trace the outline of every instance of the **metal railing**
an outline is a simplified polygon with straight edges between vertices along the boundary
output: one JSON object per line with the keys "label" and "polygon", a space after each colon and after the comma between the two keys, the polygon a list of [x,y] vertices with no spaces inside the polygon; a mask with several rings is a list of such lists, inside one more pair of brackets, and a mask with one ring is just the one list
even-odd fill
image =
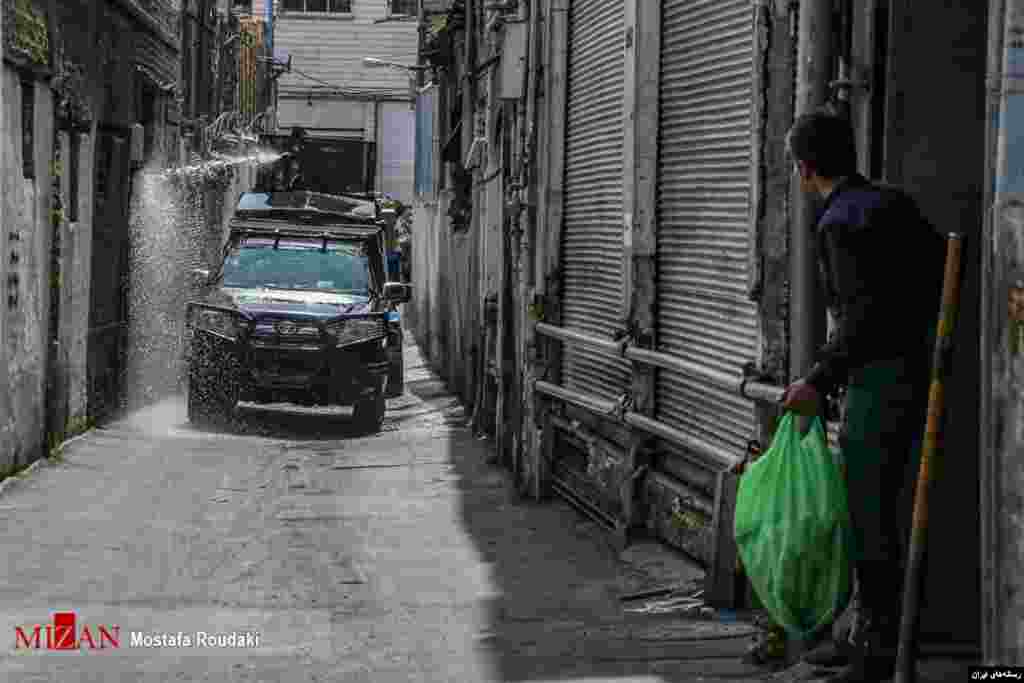
{"label": "metal railing", "polygon": [[[672,355],[635,346],[627,340],[615,341],[547,323],[537,322],[534,327],[538,334],[567,343],[575,344],[641,363],[678,372],[692,378],[735,393],[749,400],[766,403],[779,403],[785,388],[756,381],[748,377],[716,371]],[[724,470],[739,462],[739,456],[717,446],[650,417],[630,410],[625,400],[614,401],[598,397],[538,379],[533,385],[537,392],[573,405],[632,427],[706,457]]]}

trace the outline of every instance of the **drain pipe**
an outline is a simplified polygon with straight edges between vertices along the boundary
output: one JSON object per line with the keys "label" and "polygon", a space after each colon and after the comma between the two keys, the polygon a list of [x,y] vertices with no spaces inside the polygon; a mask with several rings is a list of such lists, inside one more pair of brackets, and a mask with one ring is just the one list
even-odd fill
{"label": "drain pipe", "polygon": [[[790,240],[791,314],[791,343],[790,374],[792,379],[804,376],[811,368],[816,350],[824,340],[825,319],[823,302],[817,288],[817,263],[813,237],[816,221],[816,209],[814,201],[800,190],[796,175],[794,173],[792,190],[794,214]],[[795,116],[811,113],[824,105],[828,99],[832,51],[833,2],[829,0],[804,0],[799,3],[798,54]]]}
{"label": "drain pipe", "polygon": [[995,310],[992,304],[995,300],[993,275],[996,256],[991,247],[996,229],[995,195],[996,191],[998,145],[1000,134],[1003,81],[1002,74],[1006,0],[992,0],[989,4],[989,26],[987,72],[987,103],[986,112],[989,123],[986,136],[985,218],[981,252],[982,266],[982,284],[980,333],[981,365],[979,446],[981,529],[980,539],[982,584],[981,599],[981,640],[984,663],[992,666],[998,663],[1001,642],[998,620],[1001,610],[999,583],[1000,571],[997,549],[1001,547],[999,530],[1000,492],[1002,473],[995,456],[996,430],[993,389],[996,378],[993,372],[998,341]]}

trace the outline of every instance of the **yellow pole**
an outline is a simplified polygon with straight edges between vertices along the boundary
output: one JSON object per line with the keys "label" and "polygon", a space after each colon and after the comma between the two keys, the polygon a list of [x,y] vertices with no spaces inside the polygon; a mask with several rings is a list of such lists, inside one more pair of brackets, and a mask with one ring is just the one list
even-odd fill
{"label": "yellow pole", "polygon": [[933,459],[939,447],[941,426],[944,409],[944,379],[949,365],[953,342],[952,338],[959,307],[962,236],[954,233],[948,236],[946,263],[942,299],[933,358],[928,410],[915,495],[911,536],[905,577],[902,614],[899,635],[899,643],[894,683],[914,683],[916,679],[916,642],[918,633],[920,597],[923,589],[922,578],[928,526],[930,484],[933,478]]}

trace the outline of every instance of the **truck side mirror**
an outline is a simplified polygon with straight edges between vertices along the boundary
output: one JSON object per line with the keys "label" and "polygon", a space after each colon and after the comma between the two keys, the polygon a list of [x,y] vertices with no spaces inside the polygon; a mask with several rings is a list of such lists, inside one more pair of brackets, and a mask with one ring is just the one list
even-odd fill
{"label": "truck side mirror", "polygon": [[411,299],[411,286],[407,284],[398,282],[389,282],[384,285],[383,292],[383,297],[388,301],[394,303],[408,303]]}

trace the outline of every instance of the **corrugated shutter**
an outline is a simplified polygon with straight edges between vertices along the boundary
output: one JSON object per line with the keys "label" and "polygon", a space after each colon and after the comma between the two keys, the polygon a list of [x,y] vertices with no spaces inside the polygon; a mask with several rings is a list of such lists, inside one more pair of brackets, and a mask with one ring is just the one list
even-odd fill
{"label": "corrugated shutter", "polygon": [[[756,308],[747,297],[749,230],[753,18],[750,0],[666,0],[663,6],[662,37],[658,251],[659,347],[664,351],[712,369],[739,375],[743,364],[757,356]],[[660,371],[657,389],[658,418],[712,444],[740,455],[754,429],[754,405],[736,395],[674,372]]]}
{"label": "corrugated shutter", "polygon": [[[623,182],[624,0],[572,0],[570,7],[570,30],[563,242],[564,325],[604,337],[621,324],[623,280]],[[630,367],[625,361],[567,344],[563,357],[563,383],[571,388],[614,399],[629,386]]]}

